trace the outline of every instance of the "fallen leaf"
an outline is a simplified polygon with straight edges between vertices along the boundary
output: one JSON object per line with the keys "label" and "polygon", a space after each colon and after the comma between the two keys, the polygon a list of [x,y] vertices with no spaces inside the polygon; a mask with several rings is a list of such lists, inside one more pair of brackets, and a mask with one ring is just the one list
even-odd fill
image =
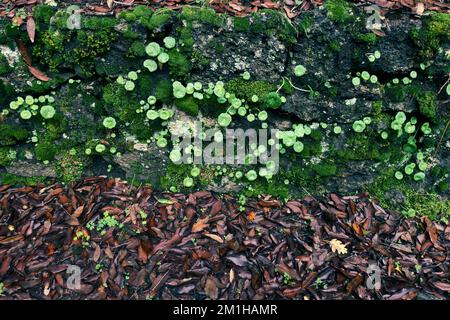
{"label": "fallen leaf", "polygon": [[26,26],[28,35],[31,42],[34,43],[35,37],[35,22],[32,16],[28,16],[27,18],[27,22]]}
{"label": "fallen leaf", "polygon": [[332,239],[329,244],[332,250],[332,252],[338,252],[338,254],[346,254],[348,251],[346,247],[346,244],[343,244],[340,240],[334,239]]}
{"label": "fallen leaf", "polygon": [[192,231],[193,233],[202,231],[204,229],[210,225],[206,223],[209,221],[209,217],[204,217],[206,218],[201,218],[197,220],[192,227]]}
{"label": "fallen leaf", "polygon": [[205,293],[210,299],[215,300],[218,298],[219,291],[215,282],[213,278],[209,277],[206,281],[205,288]]}
{"label": "fallen leaf", "polygon": [[33,76],[39,80],[46,82],[50,80],[51,80],[46,74],[36,68],[32,66],[28,65],[28,68],[30,72]]}
{"label": "fallen leaf", "polygon": [[204,235],[220,243],[224,243],[223,239],[219,236],[214,234],[207,233],[205,234]]}

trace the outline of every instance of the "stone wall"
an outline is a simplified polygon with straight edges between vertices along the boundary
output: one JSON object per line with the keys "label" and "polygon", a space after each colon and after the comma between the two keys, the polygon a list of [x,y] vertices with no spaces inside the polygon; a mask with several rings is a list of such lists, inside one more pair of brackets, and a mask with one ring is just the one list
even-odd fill
{"label": "stone wall", "polygon": [[[16,27],[6,20],[0,21],[0,104],[2,108],[0,139],[0,178],[3,183],[35,183],[49,178],[69,183],[87,175],[107,175],[121,177],[135,183],[150,183],[158,188],[179,191],[195,188],[226,192],[237,192],[243,196],[270,194],[286,198],[308,194],[318,195],[327,192],[350,193],[368,191],[382,202],[405,211],[432,215],[449,210],[449,130],[443,132],[450,119],[448,88],[444,86],[449,74],[449,15],[433,13],[417,19],[401,12],[389,14],[384,21],[382,36],[365,28],[366,15],[345,1],[331,0],[322,7],[305,13],[290,21],[277,11],[263,11],[247,17],[233,17],[194,7],[184,7],[180,12],[164,9],[153,12],[142,7],[121,13],[119,17],[81,16],[81,30],[68,30],[66,22],[69,14],[44,6],[37,6],[33,12],[37,27],[35,43],[31,43],[24,26]],[[289,143],[282,144],[281,167],[279,172],[269,179],[262,177],[250,182],[245,173],[259,168],[224,166],[201,166],[199,176],[191,177],[192,165],[174,165],[169,158],[173,145],[161,143],[175,126],[187,126],[197,120],[210,127],[218,126],[217,117],[226,112],[230,105],[248,106],[245,114],[268,113],[268,120],[248,122],[245,116],[234,115],[230,127],[259,128],[264,121],[269,127],[287,131],[302,127],[296,138],[304,147],[297,153]],[[152,42],[158,43],[170,59],[155,69],[144,67],[144,61],[150,58],[145,47]],[[202,100],[187,93],[183,98],[175,98],[172,87],[173,81],[179,81],[184,88],[196,82],[202,83]],[[146,115],[151,108],[173,110],[169,121],[149,120]],[[44,105],[50,105],[56,114],[45,118],[41,111]],[[114,118],[116,126],[108,130],[102,123],[106,117]],[[221,98],[213,90],[223,84],[228,98]],[[32,76],[27,63],[45,73]],[[188,176],[193,179],[193,187],[182,186]],[[167,37],[175,39],[175,46],[164,45]],[[148,96],[156,97],[156,103],[148,103]],[[127,81],[133,82],[133,88],[124,86]],[[244,173],[243,178],[236,178],[237,171]]]}

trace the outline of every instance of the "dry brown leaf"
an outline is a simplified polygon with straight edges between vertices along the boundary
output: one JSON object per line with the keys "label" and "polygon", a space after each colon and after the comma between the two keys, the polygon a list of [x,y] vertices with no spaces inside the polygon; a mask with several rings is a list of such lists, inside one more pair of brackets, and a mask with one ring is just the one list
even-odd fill
{"label": "dry brown leaf", "polygon": [[346,247],[347,244],[343,244],[340,240],[334,239],[332,239],[329,244],[332,250],[332,252],[336,252],[339,254],[345,254],[349,251],[348,250]]}
{"label": "dry brown leaf", "polygon": [[30,65],[28,67],[29,70],[32,74],[35,77],[39,80],[46,82],[52,79],[50,79],[50,78],[41,71],[34,67]]}
{"label": "dry brown leaf", "polygon": [[215,300],[219,297],[218,296],[219,292],[216,284],[213,278],[209,277],[206,282],[205,287],[205,293],[210,299]]}
{"label": "dry brown leaf", "polygon": [[215,234],[205,233],[207,234],[203,234],[206,236],[220,243],[224,243],[223,239],[219,236]]}
{"label": "dry brown leaf", "polygon": [[27,18],[27,22],[26,26],[28,35],[31,42],[34,43],[35,37],[35,22],[32,16],[28,16]]}
{"label": "dry brown leaf", "polygon": [[209,221],[209,217],[205,217],[205,218],[198,219],[196,223],[192,226],[192,231],[193,233],[202,231],[204,229],[210,225],[206,223]]}

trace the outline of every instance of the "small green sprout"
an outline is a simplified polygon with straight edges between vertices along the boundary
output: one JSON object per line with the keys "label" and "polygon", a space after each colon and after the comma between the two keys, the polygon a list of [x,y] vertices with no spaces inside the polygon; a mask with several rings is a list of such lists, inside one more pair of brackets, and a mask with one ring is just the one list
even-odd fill
{"label": "small green sprout", "polygon": [[365,71],[364,70],[361,74],[362,79],[366,81],[368,81],[370,79],[370,75],[369,72]]}
{"label": "small green sprout", "polygon": [[358,120],[353,123],[352,127],[354,131],[360,133],[364,131],[366,127],[366,125],[363,120]]}
{"label": "small green sprout", "polygon": [[333,132],[336,134],[338,134],[342,133],[342,128],[340,126],[336,126],[333,128]]}
{"label": "small green sprout", "polygon": [[267,112],[263,110],[264,111],[260,111],[258,114],[258,119],[261,121],[266,121],[268,118],[268,114]]}
{"label": "small green sprout", "polygon": [[108,129],[113,129],[116,125],[116,120],[112,117],[106,117],[103,121],[103,126]]}
{"label": "small green sprout", "polygon": [[133,81],[128,80],[127,82],[126,80],[125,86],[124,86],[127,91],[133,91],[135,89],[135,85]]}
{"label": "small green sprout", "polygon": [[190,173],[192,177],[196,177],[200,175],[201,172],[200,169],[201,168],[195,167],[193,168],[192,168]]}
{"label": "small green sprout", "polygon": [[245,80],[249,80],[251,76],[249,72],[247,71],[245,71],[242,75],[243,79]]}
{"label": "small green sprout", "polygon": [[221,113],[218,117],[218,122],[220,126],[225,127],[229,126],[232,120],[232,117],[227,113]]}
{"label": "small green sprout", "polygon": [[55,114],[55,108],[49,105],[46,105],[41,107],[40,112],[41,116],[45,119],[49,119],[53,118]]}
{"label": "small green sprout", "polygon": [[359,86],[361,82],[359,77],[353,77],[352,80],[352,84],[355,86]]}
{"label": "small green sprout", "polygon": [[20,113],[20,117],[24,120],[28,120],[32,117],[32,113],[28,110],[22,110]]}
{"label": "small green sprout", "polygon": [[138,79],[138,75],[136,71],[130,71],[128,74],[128,78],[133,81],[136,81]]}
{"label": "small green sprout", "polygon": [[296,65],[294,69],[294,72],[295,76],[300,77],[304,75],[306,73],[307,69],[302,65]]}
{"label": "small green sprout", "polygon": [[171,49],[175,47],[176,45],[176,39],[172,37],[168,36],[163,39],[164,44],[167,49]]}
{"label": "small green sprout", "polygon": [[157,57],[159,54],[161,50],[161,48],[159,44],[155,42],[151,42],[146,46],[145,50],[148,56],[149,55],[151,57]]}
{"label": "small green sprout", "polygon": [[173,94],[175,98],[179,99],[183,98],[186,94],[186,87],[181,84],[182,83],[178,81],[174,81],[172,85],[173,90]]}
{"label": "small green sprout", "polygon": [[402,172],[398,171],[396,171],[395,174],[395,178],[399,180],[402,180],[403,179],[403,175]]}
{"label": "small green sprout", "polygon": [[246,178],[250,181],[252,181],[256,180],[258,175],[257,174],[255,170],[250,170],[245,174]]}
{"label": "small green sprout", "polygon": [[425,173],[423,172],[416,172],[418,173],[414,174],[413,178],[415,181],[419,181],[424,180],[425,176]]}
{"label": "small green sprout", "polygon": [[106,149],[105,145],[101,144],[97,144],[95,147],[95,151],[99,153],[103,153]]}
{"label": "small green sprout", "polygon": [[186,177],[183,181],[183,185],[187,188],[189,188],[193,186],[194,184],[194,180],[190,177]]}
{"label": "small green sprout", "polygon": [[158,69],[158,65],[157,64],[154,60],[150,59],[146,59],[143,64],[145,68],[147,68],[150,72],[154,72],[155,71]]}
{"label": "small green sprout", "polygon": [[293,146],[294,151],[298,153],[302,152],[304,148],[304,146],[302,142],[298,141],[296,141]]}
{"label": "small green sprout", "polygon": [[163,64],[168,62],[169,60],[169,55],[167,53],[163,52],[162,52],[158,55],[157,59],[159,62]]}

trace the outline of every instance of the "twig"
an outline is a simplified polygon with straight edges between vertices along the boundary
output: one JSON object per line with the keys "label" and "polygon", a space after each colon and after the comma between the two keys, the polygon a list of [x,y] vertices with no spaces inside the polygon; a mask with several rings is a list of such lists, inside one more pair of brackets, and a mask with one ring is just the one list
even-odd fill
{"label": "twig", "polygon": [[310,93],[311,91],[312,90],[308,90],[300,88],[299,88],[293,85],[291,81],[287,77],[283,77],[283,81],[282,85],[278,88],[277,92],[278,94],[278,92],[283,86],[285,82],[285,80],[296,90],[303,92],[305,92]]}
{"label": "twig", "polygon": [[443,89],[450,81],[450,75],[449,77],[443,85],[442,85],[437,94],[440,94]]}
{"label": "twig", "polygon": [[434,157],[436,157],[438,150],[445,136],[447,130],[450,124],[450,119],[449,122],[448,120],[444,129],[440,139],[437,145],[436,146],[434,154]]}

